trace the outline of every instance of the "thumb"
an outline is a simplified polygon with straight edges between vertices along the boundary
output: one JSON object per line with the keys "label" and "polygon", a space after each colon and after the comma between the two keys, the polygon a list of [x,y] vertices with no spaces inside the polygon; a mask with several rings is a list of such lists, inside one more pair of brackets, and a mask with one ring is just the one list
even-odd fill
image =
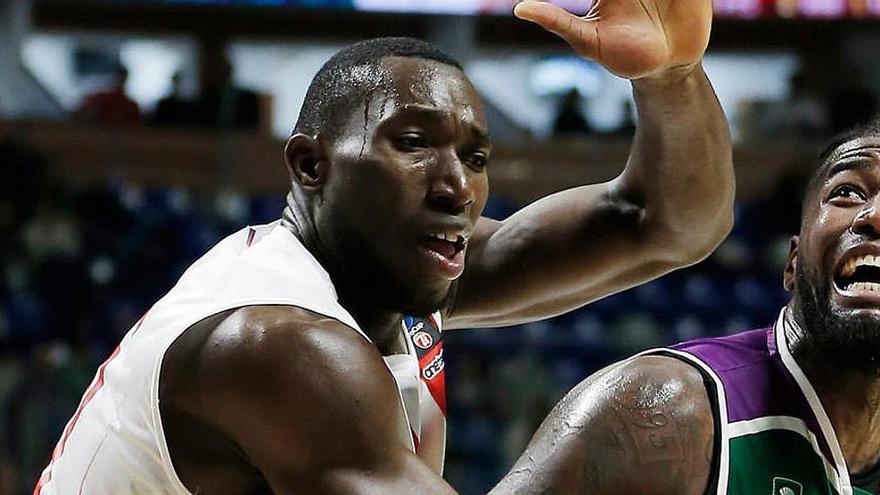
{"label": "thumb", "polygon": [[579,17],[558,6],[542,1],[525,0],[518,3],[514,9],[514,13],[518,18],[532,22],[557,35],[565,41],[580,55],[595,60],[598,53],[598,37],[596,27],[593,21]]}

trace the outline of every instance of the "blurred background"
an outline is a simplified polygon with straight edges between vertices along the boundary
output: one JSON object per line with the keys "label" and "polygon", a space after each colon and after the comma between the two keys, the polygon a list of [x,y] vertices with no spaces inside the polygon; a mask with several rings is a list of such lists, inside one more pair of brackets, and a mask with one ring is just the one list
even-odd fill
{"label": "blurred background", "polygon": [[[490,170],[493,195],[486,213],[498,219],[553,190],[614,177],[625,161],[634,125],[629,84],[570,54],[563,42],[509,15],[514,0],[221,0],[130,1],[0,0],[0,495],[29,494],[56,441],[96,369],[135,320],[170,287],[186,267],[219,239],[247,224],[263,223],[279,217],[287,182],[281,153],[312,75],[332,53],[353,41],[380,35],[409,35],[427,39],[458,57],[489,107],[490,126],[497,143]],[[797,230],[799,199],[804,180],[829,134],[875,116],[880,86],[880,0],[715,0],[717,16],[705,65],[730,121],[735,140],[738,197],[735,231],[708,261],[552,320],[503,330],[451,332],[445,335],[450,417],[446,477],[463,494],[484,493],[506,471],[550,407],[571,386],[601,366],[648,347],[768,325],[787,298],[780,279],[790,234]],[[586,12],[590,0],[558,2],[575,12]]]}

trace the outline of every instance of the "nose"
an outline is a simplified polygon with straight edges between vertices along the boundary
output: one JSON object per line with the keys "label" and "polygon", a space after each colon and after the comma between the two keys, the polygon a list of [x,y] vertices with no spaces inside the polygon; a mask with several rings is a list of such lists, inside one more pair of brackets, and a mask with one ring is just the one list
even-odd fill
{"label": "nose", "polygon": [[475,201],[475,197],[468,170],[455,152],[449,152],[440,157],[430,176],[430,185],[427,200],[430,207],[443,213],[458,215],[466,212]]}
{"label": "nose", "polygon": [[872,238],[876,238],[880,237],[880,195],[874,197],[872,201],[867,202],[864,207],[853,220],[851,230],[857,234]]}

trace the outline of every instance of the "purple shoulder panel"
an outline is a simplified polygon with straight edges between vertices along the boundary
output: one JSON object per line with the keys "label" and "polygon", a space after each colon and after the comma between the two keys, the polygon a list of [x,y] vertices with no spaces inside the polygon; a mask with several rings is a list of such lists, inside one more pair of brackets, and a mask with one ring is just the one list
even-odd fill
{"label": "purple shoulder panel", "polygon": [[679,344],[671,347],[696,356],[714,370],[721,380],[726,392],[729,423],[766,416],[783,415],[805,418],[813,416],[808,404],[795,381],[785,368],[775,348],[773,327],[747,331],[728,336],[700,339]]}
{"label": "purple shoulder panel", "polygon": [[[769,416],[789,416],[802,419],[818,439],[824,439],[821,428],[807,400],[791,373],[782,362],[776,346],[774,328],[770,327],[747,331],[723,337],[697,339],[672,346],[671,348],[693,355],[713,369],[720,379],[725,390],[729,423]],[[820,440],[821,448],[828,459],[832,459],[830,448],[824,440]]]}

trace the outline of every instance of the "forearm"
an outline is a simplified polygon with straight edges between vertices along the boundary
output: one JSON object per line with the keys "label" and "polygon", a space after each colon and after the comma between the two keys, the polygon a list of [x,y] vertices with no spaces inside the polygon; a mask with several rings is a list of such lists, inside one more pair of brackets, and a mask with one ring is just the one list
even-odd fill
{"label": "forearm", "polygon": [[616,182],[617,192],[622,199],[636,204],[644,210],[645,226],[658,242],[673,250],[684,251],[686,256],[700,258],[712,250],[724,237],[731,227],[735,186],[729,132],[725,118],[710,83],[701,65],[656,77],[638,79],[632,83],[638,116],[637,129],[630,157],[624,172]]}

